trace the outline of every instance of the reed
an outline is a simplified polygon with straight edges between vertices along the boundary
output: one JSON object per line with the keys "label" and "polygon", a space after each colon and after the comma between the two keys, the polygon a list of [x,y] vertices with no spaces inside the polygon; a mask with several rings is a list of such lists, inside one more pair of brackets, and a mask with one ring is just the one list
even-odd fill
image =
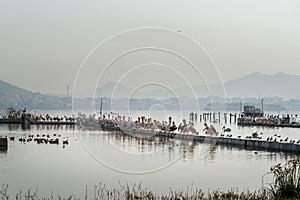
{"label": "reed", "polygon": [[[93,194],[90,198],[88,195],[88,187],[86,186],[84,195],[82,199],[86,200],[90,199],[99,200],[105,199],[112,200],[124,199],[129,200],[133,200],[137,199],[142,200],[152,200],[156,199],[165,200],[186,200],[190,199],[195,200],[218,200],[225,199],[231,200],[235,199],[240,200],[256,200],[279,199],[300,199],[300,158],[290,160],[286,163],[284,165],[280,163],[271,167],[269,174],[273,174],[273,182],[266,188],[261,188],[260,190],[251,192],[249,191],[244,191],[240,192],[236,189],[233,189],[226,191],[215,190],[206,192],[200,189],[191,187],[187,187],[186,190],[176,191],[171,190],[165,194],[157,194],[147,189],[142,187],[142,184],[135,184],[132,186],[119,184],[116,188],[107,188],[106,184],[100,183],[99,185],[95,185],[93,189]],[[65,199],[68,200],[74,200],[81,199],[73,195],[65,197],[59,195],[54,195],[52,192],[50,197],[39,196],[37,188],[33,193],[31,190],[23,193],[22,190],[15,195],[15,200],[36,200],[40,199],[45,200],[52,200],[56,199],[61,200]],[[0,200],[5,200],[12,199],[9,194],[8,185],[6,184],[1,186],[0,193]]]}
{"label": "reed", "polygon": [[273,175],[274,180],[272,184],[270,186],[270,190],[272,194],[272,198],[277,199],[300,199],[300,158],[296,158],[296,159],[289,160],[286,164],[283,165],[280,163],[272,167],[270,171]]}
{"label": "reed", "polygon": [[[200,189],[196,189],[188,188],[184,191],[176,191],[170,190],[169,193],[160,195],[148,190],[148,189],[142,187],[142,184],[136,184],[130,187],[129,185],[120,185],[117,187],[112,189],[108,189],[104,184],[100,183],[99,185],[94,185],[94,191],[93,195],[89,197],[87,187],[86,188],[85,193],[82,199],[89,200],[87,199],[101,200],[105,199],[110,200],[126,199],[127,200],[154,200],[158,199],[163,200],[207,200],[205,199],[212,200],[225,199],[232,200],[230,199],[251,200],[264,200],[269,198],[261,191],[255,192],[243,192],[239,193],[238,190],[234,190],[234,189],[224,192],[217,190],[210,192],[205,193]],[[24,193],[21,191],[16,194],[15,197],[16,200],[52,200],[56,199],[61,200],[77,200],[81,199],[73,195],[63,197],[60,195],[54,195],[52,192],[50,197],[39,196],[37,190],[33,192],[29,190]],[[8,192],[8,184],[2,187],[0,194],[0,199],[3,200],[14,199],[9,197]]]}

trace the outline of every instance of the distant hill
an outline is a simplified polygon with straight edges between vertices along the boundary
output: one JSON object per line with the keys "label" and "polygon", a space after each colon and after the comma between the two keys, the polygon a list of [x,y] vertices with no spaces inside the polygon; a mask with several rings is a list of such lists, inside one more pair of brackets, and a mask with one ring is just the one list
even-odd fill
{"label": "distant hill", "polygon": [[24,89],[18,87],[0,80],[0,96],[3,98],[19,96],[25,96],[32,95],[33,93]]}
{"label": "distant hill", "polygon": [[[224,83],[227,98],[228,97],[256,97],[260,96],[265,97],[272,97],[276,96],[286,98],[296,98],[300,97],[300,92],[297,88],[300,84],[300,75],[290,75],[282,73],[278,73],[273,75],[266,75],[262,73],[256,72],[240,78],[229,81]],[[205,97],[209,96],[208,88],[213,96],[224,96],[223,85],[210,85],[207,87],[203,85],[198,85],[193,87],[194,91],[198,97]],[[192,96],[193,94],[191,88],[180,88],[174,90],[175,94],[179,96]],[[161,90],[154,90],[147,94],[144,94],[148,97],[159,96],[164,97],[166,92],[167,91]]]}
{"label": "distant hill", "polygon": [[[232,109],[239,109],[239,102],[250,103],[255,103],[260,102],[256,99],[260,96],[265,98],[266,108],[268,103],[271,110],[284,110],[285,108],[289,110],[300,110],[300,102],[299,98],[300,94],[297,87],[300,86],[300,76],[279,73],[272,75],[267,75],[260,73],[253,73],[244,77],[226,82],[225,87],[228,100]],[[5,109],[12,106],[17,109],[22,109],[25,107],[29,109],[72,109],[72,101],[71,97],[62,97],[51,95],[46,95],[29,91],[0,80],[0,109]],[[134,93],[130,98],[143,99],[140,101],[131,101],[133,107],[137,109],[146,107],[152,103],[157,104],[161,104],[164,99],[173,99],[170,101],[166,101],[164,106],[170,109],[174,108],[176,104],[175,100],[179,97],[184,97],[184,107],[188,109],[194,108],[195,98],[191,92],[191,88],[180,88],[174,90],[175,95],[166,90],[154,90],[147,92],[142,92]],[[100,88],[100,96],[105,97],[104,106],[109,109],[110,98],[121,99],[114,104],[114,108],[124,109],[128,104],[128,99],[133,91],[132,89],[121,84],[107,83]],[[78,98],[74,98],[76,105],[88,106],[92,104],[98,108],[99,101],[94,99],[93,97],[99,98],[98,91],[91,91],[84,94],[78,94]],[[210,99],[207,87],[200,85],[193,87],[194,91],[199,99],[202,108],[209,107]],[[213,91],[217,91],[223,88],[219,85],[212,85],[208,87]],[[216,96],[223,93],[211,93]],[[115,89],[114,94],[112,91]]]}
{"label": "distant hill", "polygon": [[40,93],[35,93],[18,87],[8,83],[0,80],[0,109],[5,109],[9,107],[13,107],[17,109],[22,109],[25,107],[31,109],[69,109],[71,106],[71,98],[65,97],[61,97],[49,95],[45,95]]}
{"label": "distant hill", "polygon": [[99,98],[99,88],[100,90],[100,96],[109,98],[113,96],[113,97],[118,98],[127,98],[129,93],[133,90],[132,89],[120,83],[107,83],[98,88],[92,88],[88,88],[82,91],[78,91],[75,87],[74,92],[74,97],[83,98],[95,98],[93,97]]}
{"label": "distant hill", "polygon": [[256,97],[260,95],[264,97],[278,96],[286,98],[296,98],[300,96],[300,91],[297,89],[300,85],[300,75],[290,75],[282,73],[278,73],[273,75],[267,75],[260,73],[253,73],[249,75],[238,79],[236,79],[225,83],[226,92],[229,97]]}

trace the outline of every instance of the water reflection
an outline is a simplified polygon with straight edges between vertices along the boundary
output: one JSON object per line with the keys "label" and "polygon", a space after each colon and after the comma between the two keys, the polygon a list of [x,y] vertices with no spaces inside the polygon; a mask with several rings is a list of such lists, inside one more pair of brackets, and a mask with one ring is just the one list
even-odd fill
{"label": "water reflection", "polygon": [[[0,179],[10,183],[14,186],[20,183],[26,188],[28,180],[32,181],[32,177],[46,176],[44,172],[39,172],[40,169],[51,172],[49,176],[44,178],[47,182],[55,185],[65,180],[64,185],[70,185],[77,184],[84,188],[86,183],[96,184],[100,182],[115,184],[120,179],[122,183],[133,182],[143,182],[151,189],[156,187],[156,191],[166,191],[171,187],[183,188],[193,183],[201,188],[206,189],[219,187],[225,189],[234,187],[256,189],[260,183],[262,175],[268,171],[272,165],[283,162],[298,155],[275,152],[259,151],[210,143],[203,143],[191,140],[179,140],[175,138],[161,137],[154,137],[144,138],[126,134],[119,131],[102,132],[98,130],[83,130],[73,126],[32,125],[30,130],[22,130],[21,125],[0,125],[1,135],[14,136],[16,141],[9,141],[9,151],[0,151]],[[122,169],[130,171],[150,170],[177,160],[174,164],[150,174],[134,176],[130,174],[119,173],[96,162],[84,149],[81,143],[80,138],[87,144],[95,147],[94,152],[114,166],[118,166]],[[21,143],[17,140],[21,137],[27,137],[32,134],[37,135],[49,134],[50,136],[61,134],[61,138],[68,137],[71,144],[64,148],[60,145],[40,145],[34,142]],[[125,152],[136,154],[138,158],[134,157],[130,160],[121,154]],[[236,174],[241,169],[246,173]],[[138,161],[145,162],[144,166]],[[158,187],[157,182],[161,183]]]}
{"label": "water reflection", "polygon": [[21,129],[24,131],[29,130],[31,129],[31,125],[30,124],[22,123],[21,125]]}
{"label": "water reflection", "polygon": [[220,158],[221,152],[232,152],[232,154],[238,155],[238,159],[249,160],[268,160],[272,162],[278,162],[281,160],[287,160],[298,155],[292,153],[272,152],[249,149],[227,145],[220,144],[216,145],[213,141],[207,143],[207,140],[205,143],[197,141],[191,140],[182,140],[174,139],[166,137],[157,137],[141,138],[133,135],[129,135],[120,131],[113,131],[111,132],[104,132],[101,134],[98,133],[98,137],[102,134],[102,139],[108,141],[116,147],[123,151],[134,153],[141,153],[145,154],[155,152],[161,150],[163,154],[167,155],[169,160],[172,160],[176,156],[180,155],[182,161],[191,163],[198,159],[208,162],[214,161]]}
{"label": "water reflection", "polygon": [[[7,127],[9,131],[14,131],[19,129],[20,128],[20,124],[8,124]],[[4,126],[5,126],[5,125],[4,124]]]}
{"label": "water reflection", "polygon": [[[180,140],[172,138],[160,136],[147,138],[135,136],[131,134],[130,135],[120,131],[113,131],[109,132],[102,132],[98,137],[102,135],[101,140],[108,141],[114,146],[120,150],[135,154],[140,153],[144,155],[153,153],[159,151],[163,154],[168,155],[168,160],[173,160],[176,156],[181,158],[184,162],[192,162],[196,158],[203,158],[208,157],[209,160],[213,160],[216,159],[216,155],[217,147],[215,141],[211,141],[201,142],[193,140]],[[89,136],[97,139],[94,132],[89,132]]]}
{"label": "water reflection", "polygon": [[33,131],[41,131],[45,130],[50,131],[74,131],[79,129],[74,125],[44,125],[36,124],[38,125],[20,124],[0,124],[0,130],[16,131],[20,131],[24,132],[32,130]]}
{"label": "water reflection", "polygon": [[2,146],[0,146],[0,155],[3,154],[3,155],[7,154],[7,148]]}

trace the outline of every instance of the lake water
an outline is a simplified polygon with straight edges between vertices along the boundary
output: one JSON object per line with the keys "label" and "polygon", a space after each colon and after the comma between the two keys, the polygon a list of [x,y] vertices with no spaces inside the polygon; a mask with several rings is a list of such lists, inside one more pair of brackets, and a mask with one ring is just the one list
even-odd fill
{"label": "lake water", "polygon": [[[182,141],[174,139],[148,138],[138,138],[116,132],[105,132],[97,130],[85,130],[77,127],[61,126],[33,126],[29,129],[24,130],[18,125],[0,125],[0,136],[16,136],[15,141],[9,141],[9,149],[5,152],[0,152],[0,184],[9,184],[9,190],[12,195],[21,190],[34,189],[38,187],[38,192],[49,197],[52,191],[63,195],[74,194],[79,197],[83,195],[86,185],[91,195],[94,184],[104,183],[109,188],[117,187],[119,183],[124,184],[140,183],[148,189],[158,193],[167,193],[170,189],[179,190],[185,190],[187,186],[201,188],[205,191],[217,189],[225,190],[238,187],[239,191],[248,190],[258,190],[262,185],[262,176],[269,171],[271,166],[280,162],[285,162],[289,159],[296,157],[296,155],[277,152],[255,151],[225,146],[217,146],[213,144],[203,144],[191,141]],[[266,138],[276,133],[283,138],[287,137],[296,139],[300,138],[299,129],[277,128],[239,127],[233,124],[225,125],[232,128],[232,133],[234,137],[238,135],[244,136],[249,135],[254,131],[263,132],[262,137]],[[38,144],[34,141],[23,143],[18,141],[18,138],[39,135],[48,135],[52,138],[60,136],[60,145]],[[164,113],[156,113],[156,118],[162,117],[167,119]],[[62,139],[68,139],[69,143],[63,148]],[[171,116],[177,116],[179,122],[180,113],[173,112]],[[272,177],[266,177],[265,182],[269,182]],[[219,129],[222,125],[214,124]],[[133,115],[139,115],[142,113],[134,113]],[[202,123],[197,126],[202,128]],[[185,112],[183,116],[189,116]]]}

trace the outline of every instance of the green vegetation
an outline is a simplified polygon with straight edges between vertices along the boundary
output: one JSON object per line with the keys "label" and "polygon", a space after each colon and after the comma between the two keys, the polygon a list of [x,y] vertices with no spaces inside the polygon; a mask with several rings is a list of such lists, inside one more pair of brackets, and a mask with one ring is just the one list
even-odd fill
{"label": "green vegetation", "polygon": [[300,199],[300,158],[299,158],[288,161],[284,166],[280,163],[276,165],[271,168],[271,173],[273,173],[274,178],[274,182],[271,186],[271,193],[273,198],[276,199]]}
{"label": "green vegetation", "polygon": [[[299,158],[288,161],[285,165],[279,164],[273,166],[267,174],[272,174],[274,181],[269,188],[263,188],[258,191],[251,192],[249,191],[241,193],[234,189],[224,192],[219,190],[204,192],[200,189],[187,188],[185,191],[169,191],[169,193],[160,195],[146,189],[140,184],[134,185],[131,187],[127,185],[125,186],[119,184],[119,186],[109,190],[104,184],[94,185],[93,197],[88,197],[88,191],[87,186],[83,200],[92,199],[96,200],[107,199],[125,199],[129,200],[138,199],[145,199],[150,200],[154,199],[169,200],[182,200],[186,199],[199,200],[205,199],[212,200],[226,199],[253,200],[281,199],[292,200],[300,199],[300,158]],[[70,200],[81,199],[73,195],[65,197],[58,195],[51,194],[51,197],[39,197],[37,190],[33,192],[29,190],[23,193],[21,191],[14,196],[16,200],[20,200],[25,199],[25,200],[46,199],[66,199]],[[0,191],[0,199],[6,200],[14,198],[9,196],[8,185],[3,185]]]}

